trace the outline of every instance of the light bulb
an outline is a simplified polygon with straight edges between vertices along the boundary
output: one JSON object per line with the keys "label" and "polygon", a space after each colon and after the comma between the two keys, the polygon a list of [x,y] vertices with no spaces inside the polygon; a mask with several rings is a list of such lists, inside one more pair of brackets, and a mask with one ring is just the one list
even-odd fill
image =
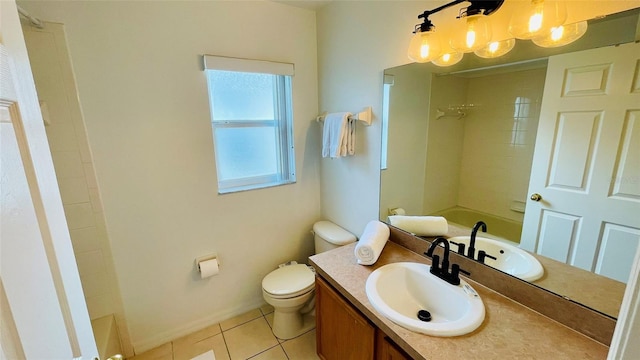
{"label": "light bulb", "polygon": [[550,39],[557,42],[558,41],[563,38],[564,30],[564,26],[558,26],[560,27],[552,28],[552,29],[550,33]]}
{"label": "light bulb", "polygon": [[531,33],[535,33],[541,30],[543,22],[543,14],[542,10],[543,8],[542,4],[536,4],[535,8],[535,12],[530,16],[528,23],[528,31]]}
{"label": "light bulb", "polygon": [[450,40],[450,44],[453,49],[459,52],[471,52],[483,47],[491,40],[492,32],[487,16],[479,14],[475,15],[469,16],[461,18],[465,21],[465,25],[456,33],[454,33]]}
{"label": "light bulb", "polygon": [[515,12],[510,20],[509,27],[509,31],[515,38],[522,39],[530,39],[542,36],[548,33],[552,28],[560,26],[564,23],[567,17],[566,5],[563,1],[543,0],[532,0],[523,9],[519,9]]}
{"label": "light bulb", "polygon": [[432,60],[432,64],[439,66],[450,66],[456,64],[462,60],[464,54],[463,53],[455,52],[447,52],[441,56],[436,59]]}
{"label": "light bulb", "polygon": [[434,31],[427,31],[423,32],[417,31],[411,40],[408,51],[408,56],[411,60],[422,63],[431,61],[441,55],[441,45],[438,37]]}
{"label": "light bulb", "polygon": [[503,55],[507,53],[513,49],[515,45],[516,40],[512,38],[500,41],[495,41],[490,43],[486,46],[482,48],[475,51],[474,52],[476,55],[482,58],[495,58]]}
{"label": "light bulb", "polygon": [[587,21],[581,21],[576,23],[560,26],[552,29],[546,34],[542,36],[531,39],[537,46],[549,48],[564,46],[577,40],[585,34],[588,28]]}

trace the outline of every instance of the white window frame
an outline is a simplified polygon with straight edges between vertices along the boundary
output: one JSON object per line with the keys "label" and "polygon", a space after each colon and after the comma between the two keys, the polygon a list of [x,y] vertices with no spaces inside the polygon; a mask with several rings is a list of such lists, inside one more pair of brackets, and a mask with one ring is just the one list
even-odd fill
{"label": "white window frame", "polygon": [[[288,184],[296,183],[295,170],[295,156],[293,138],[292,89],[292,77],[294,73],[294,64],[208,55],[203,55],[204,70],[216,70],[277,75],[274,94],[275,119],[259,121],[253,120],[241,120],[227,121],[214,119],[212,110],[211,115],[212,129],[215,139],[215,130],[225,128],[260,127],[275,127],[279,133],[276,139],[278,158],[278,171],[274,174],[259,176],[238,178],[229,180],[218,180],[218,193],[222,194],[263,188]],[[211,103],[212,86],[207,73],[208,92]],[[216,152],[216,164],[220,163],[217,150]],[[209,104],[213,111],[213,103]]]}

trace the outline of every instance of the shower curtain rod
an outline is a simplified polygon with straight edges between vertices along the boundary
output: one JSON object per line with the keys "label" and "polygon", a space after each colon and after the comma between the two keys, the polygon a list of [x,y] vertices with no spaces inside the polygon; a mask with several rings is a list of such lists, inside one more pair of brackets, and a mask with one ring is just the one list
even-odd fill
{"label": "shower curtain rod", "polygon": [[37,18],[32,16],[25,10],[21,7],[17,5],[17,9],[20,15],[29,21],[31,25],[32,25],[40,29],[44,28],[42,21]]}

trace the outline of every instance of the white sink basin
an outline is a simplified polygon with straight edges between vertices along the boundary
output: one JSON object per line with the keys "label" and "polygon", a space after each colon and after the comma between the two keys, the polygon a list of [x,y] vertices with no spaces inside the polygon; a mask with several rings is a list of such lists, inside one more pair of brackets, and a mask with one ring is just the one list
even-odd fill
{"label": "white sink basin", "polygon": [[[366,281],[366,294],[373,307],[383,315],[395,323],[407,329],[428,335],[448,337],[462,335],[472,332],[483,323],[485,312],[483,302],[477,294],[463,279],[459,285],[452,285],[430,273],[430,265],[410,262],[400,262],[382,266],[371,273]],[[418,319],[417,315],[420,310],[427,310],[431,315],[431,321],[426,322]]]}
{"label": "white sink basin", "polygon": [[[482,237],[476,237],[475,247],[476,251],[476,259],[478,250],[483,250],[489,255],[496,257],[497,261],[486,257],[484,263],[506,273],[527,281],[534,281],[542,277],[544,273],[544,269],[538,260],[526,251],[514,246],[501,241]],[[470,240],[470,236],[460,236],[450,238],[447,240],[465,244],[465,253],[468,249]],[[458,248],[452,244],[452,253]]]}

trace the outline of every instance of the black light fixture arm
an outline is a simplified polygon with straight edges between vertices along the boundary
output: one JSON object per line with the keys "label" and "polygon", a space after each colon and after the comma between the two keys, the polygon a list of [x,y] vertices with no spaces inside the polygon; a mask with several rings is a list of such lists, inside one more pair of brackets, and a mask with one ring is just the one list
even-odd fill
{"label": "black light fixture arm", "polygon": [[480,14],[489,15],[499,9],[505,0],[455,0],[434,9],[424,11],[422,14],[418,15],[418,19],[424,19],[424,23],[416,25],[414,33],[419,29],[423,32],[432,30],[434,26],[428,18],[429,16],[452,6],[465,2],[471,3],[471,5],[466,8],[465,12],[467,16]]}

